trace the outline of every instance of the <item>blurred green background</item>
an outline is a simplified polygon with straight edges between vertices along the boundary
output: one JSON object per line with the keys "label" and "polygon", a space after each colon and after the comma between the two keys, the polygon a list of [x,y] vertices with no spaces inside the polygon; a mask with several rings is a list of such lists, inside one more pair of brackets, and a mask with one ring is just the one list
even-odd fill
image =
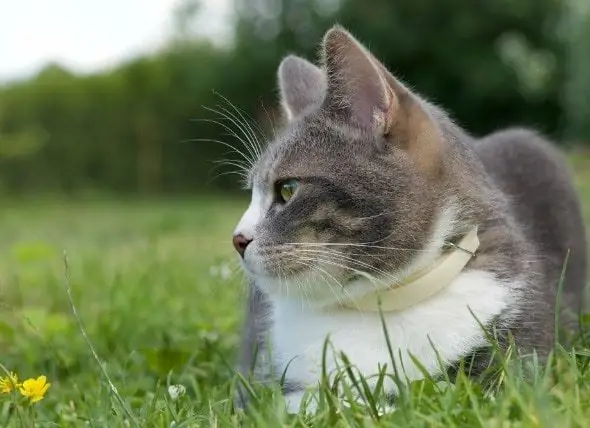
{"label": "blurred green background", "polygon": [[275,73],[281,57],[292,52],[315,60],[322,34],[335,22],[342,24],[367,45],[398,76],[417,91],[449,110],[457,121],[477,136],[508,125],[531,125],[565,145],[581,147],[590,145],[590,3],[586,0],[394,0],[234,0],[229,3],[232,33],[221,40],[197,35],[204,3],[197,0],[178,1],[170,18],[174,31],[166,42],[151,54],[132,58],[105,71],[77,75],[56,61],[29,78],[4,82],[0,88],[0,194],[19,195],[49,191],[72,195],[91,191],[147,195],[233,191],[238,184],[227,168],[213,163],[221,158],[234,159],[223,145],[194,139],[224,140],[240,147],[240,142],[229,137],[223,127],[202,119],[219,120],[220,116],[204,108],[229,108],[225,97],[259,125],[266,137],[279,117]]}
{"label": "blurred green background", "polygon": [[[279,120],[276,70],[282,57],[291,52],[315,60],[323,33],[336,22],[345,26],[412,88],[448,110],[460,124],[477,136],[512,124],[535,127],[557,142],[567,151],[587,221],[590,215],[590,0],[251,0],[157,0],[174,5],[162,19],[171,26],[167,39],[144,54],[128,55],[105,68],[84,71],[58,60],[0,83],[0,363],[23,378],[46,374],[52,385],[45,399],[35,407],[41,426],[129,426],[90,355],[67,297],[63,251],[68,251],[70,284],[77,309],[104,367],[141,426],[170,427],[172,421],[198,421],[197,426],[229,426],[237,422],[230,409],[231,368],[237,355],[245,294],[236,254],[231,247],[231,233],[247,204],[247,194],[238,195],[239,185],[234,166],[217,163],[224,158],[232,163],[240,158],[220,141],[245,151],[245,146],[223,126],[243,134],[226,116],[240,109],[261,142],[269,139]],[[94,19],[102,43],[117,45],[122,31],[134,37],[149,5],[138,0],[78,1],[17,0],[0,3],[0,36],[8,25],[18,29],[19,39],[0,38],[0,72],[10,57],[48,42],[53,53],[88,35],[85,26]],[[590,370],[583,376],[572,369],[558,388],[519,391],[524,412],[514,412],[510,394],[475,410],[474,404],[460,404],[461,412],[443,410],[449,395],[441,395],[440,404],[411,409],[416,420],[443,422],[427,426],[480,426],[474,421],[521,420],[524,414],[546,415],[547,426],[577,426],[562,423],[565,417],[587,424],[590,398]],[[62,39],[37,27],[44,21],[57,23],[69,9],[79,28]],[[21,427],[23,422],[0,395],[0,427]],[[187,397],[174,408],[167,400],[166,383],[178,383],[187,387]],[[207,11],[224,3],[225,31],[201,31],[218,25]],[[105,53],[91,43],[83,52],[89,59]],[[268,423],[257,421],[251,426],[287,426],[269,416]],[[137,20],[116,15],[120,7],[131,17],[137,7]],[[16,7],[32,22],[9,14]]]}

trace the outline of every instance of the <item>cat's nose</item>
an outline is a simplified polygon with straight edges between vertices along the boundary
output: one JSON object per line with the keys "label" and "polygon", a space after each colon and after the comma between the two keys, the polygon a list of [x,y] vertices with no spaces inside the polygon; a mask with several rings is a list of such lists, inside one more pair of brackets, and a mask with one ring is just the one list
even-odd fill
{"label": "cat's nose", "polygon": [[247,239],[244,235],[240,234],[237,234],[233,236],[233,244],[236,250],[240,255],[243,259],[245,251],[247,247],[252,241],[252,239]]}

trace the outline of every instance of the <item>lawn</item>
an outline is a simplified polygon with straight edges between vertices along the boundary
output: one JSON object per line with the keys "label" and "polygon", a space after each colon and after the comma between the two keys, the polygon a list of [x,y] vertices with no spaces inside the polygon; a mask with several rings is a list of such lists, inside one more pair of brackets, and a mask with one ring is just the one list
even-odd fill
{"label": "lawn", "polygon": [[[375,408],[353,404],[349,407],[329,404],[330,392],[322,394],[326,400],[316,417],[286,415],[280,408],[280,399],[270,391],[257,391],[260,403],[246,416],[233,413],[230,395],[234,380],[231,369],[237,349],[244,291],[230,241],[231,232],[248,201],[244,198],[143,201],[96,200],[81,202],[45,198],[41,200],[0,201],[0,363],[23,379],[45,375],[51,384],[43,400],[31,405],[17,395],[0,395],[0,426],[186,427],[243,425],[250,426],[487,426],[491,427],[526,426],[585,426],[590,420],[590,373],[587,369],[590,351],[579,339],[576,354],[558,349],[549,369],[539,369],[528,383],[523,381],[509,368],[501,387],[486,395],[479,385],[462,379],[455,385],[425,381],[410,385],[396,411],[382,416]],[[584,197],[584,208],[590,220],[590,158],[572,158],[578,186]],[[68,301],[68,285],[87,336],[101,363],[97,362]],[[174,400],[168,391],[168,385],[182,385],[187,392]],[[108,385],[107,374],[117,393]]]}

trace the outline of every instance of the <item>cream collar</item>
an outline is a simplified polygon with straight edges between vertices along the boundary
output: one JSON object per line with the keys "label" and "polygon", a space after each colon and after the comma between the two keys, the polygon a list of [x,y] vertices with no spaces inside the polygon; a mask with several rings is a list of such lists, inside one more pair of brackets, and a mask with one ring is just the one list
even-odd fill
{"label": "cream collar", "polygon": [[381,302],[381,312],[393,312],[408,308],[422,302],[446,287],[459,275],[474,255],[479,246],[479,242],[476,226],[470,232],[466,234],[460,242],[452,245],[453,249],[439,257],[431,266],[412,275],[386,289],[364,295],[350,301],[340,303],[340,307],[368,312],[379,312],[379,297]]}

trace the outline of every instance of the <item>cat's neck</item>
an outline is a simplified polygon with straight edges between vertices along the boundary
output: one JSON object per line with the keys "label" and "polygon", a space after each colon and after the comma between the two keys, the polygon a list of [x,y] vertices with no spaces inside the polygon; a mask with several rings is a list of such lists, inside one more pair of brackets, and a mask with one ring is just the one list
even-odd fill
{"label": "cat's neck", "polygon": [[449,243],[449,251],[444,253],[425,268],[391,284],[387,289],[379,288],[374,291],[353,299],[345,300],[338,303],[339,308],[351,310],[357,310],[363,312],[390,312],[399,311],[416,305],[430,298],[452,283],[461,273],[476,254],[479,244],[477,227],[473,227],[457,244]]}

